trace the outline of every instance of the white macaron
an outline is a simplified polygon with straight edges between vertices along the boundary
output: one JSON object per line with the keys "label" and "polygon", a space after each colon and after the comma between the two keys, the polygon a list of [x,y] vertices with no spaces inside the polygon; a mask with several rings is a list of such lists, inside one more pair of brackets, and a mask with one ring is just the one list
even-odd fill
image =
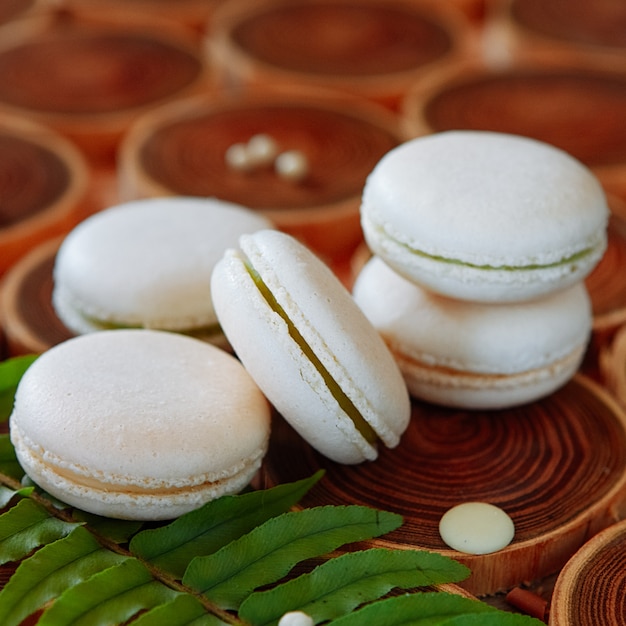
{"label": "white macaron", "polygon": [[210,344],[182,335],[163,331],[134,329],[102,331],[75,337],[44,352],[25,373],[18,386],[9,430],[20,464],[33,481],[61,501],[86,511],[109,517],[145,520],[172,519],[224,494],[235,493],[247,486],[260,466],[268,447],[271,406],[236,357]]}
{"label": "white macaron", "polygon": [[209,288],[212,270],[226,248],[236,244],[239,235],[270,226],[267,219],[241,206],[210,198],[168,197],[140,200],[121,204],[94,214],[75,227],[62,242],[55,261],[53,303],[58,316],[68,328],[76,334],[121,327],[139,327],[169,330],[191,334],[200,338],[217,342],[223,340],[212,303]]}
{"label": "white macaron", "polygon": [[412,396],[441,405],[469,408],[503,408],[527,403],[548,395],[566,383],[577,372],[591,334],[592,314],[590,299],[583,282],[532,301],[516,303],[490,304],[470,302],[449,298],[426,290],[399,275],[378,257],[372,257],[362,269],[353,286],[354,299],[386,341],[400,366]]}
{"label": "white macaron", "polygon": [[377,458],[379,442],[389,447],[396,446],[410,419],[410,404],[407,389],[397,365],[380,336],[356,305],[347,291],[328,267],[307,248],[290,236],[274,230],[266,230],[240,237],[239,249],[230,249],[214,269],[211,288],[218,318],[230,343],[246,368],[282,416],[318,451],[335,461],[352,464]]}
{"label": "white macaron", "polygon": [[560,149],[530,138],[486,131],[450,131],[410,140],[386,154],[368,177],[362,197],[361,216],[365,238],[370,248],[401,274],[431,290],[455,298],[488,302],[519,301],[534,298],[571,285],[587,276],[603,255],[607,244],[606,228],[609,212],[602,187],[589,169]]}

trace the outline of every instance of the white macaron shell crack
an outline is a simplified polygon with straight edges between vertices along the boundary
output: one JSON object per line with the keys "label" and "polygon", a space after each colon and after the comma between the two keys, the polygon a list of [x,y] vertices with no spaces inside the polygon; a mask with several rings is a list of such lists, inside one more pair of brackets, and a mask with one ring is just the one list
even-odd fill
{"label": "white macaron shell crack", "polygon": [[[329,386],[328,381],[289,330],[292,324],[326,371],[382,442],[390,448],[396,445],[408,424],[410,408],[407,390],[396,364],[383,341],[330,270],[309,251],[293,239],[276,231],[263,231],[240,239],[241,251],[229,251],[213,273],[212,293],[220,322],[235,351],[257,383],[277,409],[312,446],[333,460],[344,463],[356,463],[377,458],[376,443],[366,440]],[[257,273],[290,322],[272,307],[251,275],[250,266]]]}

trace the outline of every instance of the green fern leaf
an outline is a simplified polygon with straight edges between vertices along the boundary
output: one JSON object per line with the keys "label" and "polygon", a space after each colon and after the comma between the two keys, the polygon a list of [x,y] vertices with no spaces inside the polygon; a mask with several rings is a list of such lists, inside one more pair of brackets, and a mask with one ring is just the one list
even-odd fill
{"label": "green fern leaf", "polygon": [[26,486],[20,489],[15,490],[4,486],[0,483],[0,509],[7,507],[11,501],[17,496],[25,497],[31,494],[34,490],[34,488],[30,486]]}
{"label": "green fern leaf", "polygon": [[361,604],[380,598],[395,588],[408,589],[461,581],[471,573],[465,566],[439,554],[424,551],[373,549],[345,554],[327,561],[309,573],[298,577],[267,591],[253,593],[241,605],[240,616],[259,626],[274,625],[285,612],[296,610],[302,610],[319,622],[339,617],[350,612]]}
{"label": "green fern leaf", "polygon": [[500,611],[480,601],[442,592],[430,592],[398,596],[370,604],[354,612],[329,622],[328,626],[362,626],[366,624],[376,624],[376,626],[519,626],[540,626],[544,623],[525,616]]}
{"label": "green fern leaf", "polygon": [[261,491],[255,491],[239,495],[223,497],[208,503],[199,509],[186,514],[166,526],[143,531],[135,536],[130,543],[130,552],[180,578],[193,558],[211,554],[231,541],[238,538],[267,520],[288,510],[294,505],[319,481],[324,472],[317,472],[312,477]]}
{"label": "green fern leaf", "polygon": [[284,514],[270,520],[211,555],[193,559],[183,577],[183,583],[199,591],[226,609],[236,609],[249,593],[260,586],[275,582],[288,573],[295,564],[303,560],[325,554],[347,543],[368,539],[394,530],[402,524],[402,516],[361,506],[322,506]]}
{"label": "green fern leaf", "polygon": [[133,622],[133,626],[221,626],[227,623],[210,614],[208,614],[198,599],[191,595],[179,595],[168,603],[159,606],[145,613]]}
{"label": "green fern leaf", "polygon": [[10,359],[0,362],[0,422],[6,421],[12,411],[15,392],[20,379],[26,370],[38,356],[36,355],[25,355],[27,356],[14,357]]}
{"label": "green fern leaf", "polygon": [[38,626],[57,626],[61,625],[88,626],[99,624],[123,624],[142,610],[149,609],[169,601],[180,593],[171,589],[155,579],[149,570],[138,560],[130,558],[92,576],[86,580],[68,589],[57,598],[52,606],[45,611],[38,622]]}
{"label": "green fern leaf", "polygon": [[139,521],[108,518],[85,512],[74,508],[72,516],[75,520],[83,522],[93,531],[95,531],[97,535],[105,537],[115,543],[127,543],[132,536],[141,529],[144,523]]}
{"label": "green fern leaf", "polygon": [[22,559],[32,552],[37,547],[57,540],[67,535],[75,529],[77,524],[68,523],[53,517],[43,508],[30,499],[22,499],[16,505],[0,516],[0,564]]}
{"label": "green fern leaf", "polygon": [[79,526],[65,537],[43,547],[21,563],[14,574],[0,593],[0,625],[5,626],[18,626],[23,619],[40,609],[49,601],[59,596],[66,589],[127,558],[102,547],[92,535],[83,527]]}
{"label": "green fern leaf", "polygon": [[24,471],[21,467],[17,459],[14,449],[10,440],[9,435],[5,434],[0,435],[0,473],[13,479],[20,480],[24,475]]}

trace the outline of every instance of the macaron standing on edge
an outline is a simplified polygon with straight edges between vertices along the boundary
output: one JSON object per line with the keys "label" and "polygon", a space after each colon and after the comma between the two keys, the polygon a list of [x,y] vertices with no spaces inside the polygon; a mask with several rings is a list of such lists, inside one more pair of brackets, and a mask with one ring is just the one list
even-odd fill
{"label": "macaron standing on edge", "polygon": [[379,257],[372,257],[362,269],[354,284],[353,298],[383,337],[397,360],[412,396],[437,404],[475,409],[496,409],[514,406],[540,399],[560,388],[573,376],[580,366],[591,334],[592,324],[591,302],[583,282],[530,301],[498,304],[470,302],[449,298],[424,289],[396,273]]}
{"label": "macaron standing on edge", "polygon": [[238,249],[229,249],[213,271],[211,290],[219,321],[234,351],[278,412],[317,450],[336,462],[353,464],[376,459],[380,442],[389,447],[396,447],[410,420],[410,403],[406,385],[395,361],[379,334],[355,304],[351,296],[328,267],[307,248],[289,235],[272,229],[240,237]]}
{"label": "macaron standing on edge", "polygon": [[212,198],[164,197],[129,202],[114,206],[94,214],[76,226],[63,240],[55,260],[53,304],[59,318],[73,333],[80,334],[101,330],[124,327],[152,328],[187,333],[215,343],[224,343],[210,296],[210,278],[213,267],[228,246],[235,245],[240,235],[270,226],[270,222],[259,214],[244,207]]}
{"label": "macaron standing on edge", "polygon": [[155,520],[175,518],[221,495],[239,492],[249,483],[260,466],[268,446],[271,416],[269,403],[237,359],[217,346],[180,334],[156,330],[128,329],[104,331],[77,336],[53,347],[39,356],[20,380],[10,421],[10,434],[20,464],[35,483],[65,503],[99,515],[126,519]]}
{"label": "macaron standing on edge", "polygon": [[365,239],[371,250],[402,275],[428,289],[453,298],[487,302],[521,301],[538,297],[569,286],[585,278],[601,258],[607,246],[607,224],[609,212],[602,186],[588,168],[562,150],[530,138],[486,131],[447,131],[410,140],[387,153],[368,176],[362,196],[361,217]]}

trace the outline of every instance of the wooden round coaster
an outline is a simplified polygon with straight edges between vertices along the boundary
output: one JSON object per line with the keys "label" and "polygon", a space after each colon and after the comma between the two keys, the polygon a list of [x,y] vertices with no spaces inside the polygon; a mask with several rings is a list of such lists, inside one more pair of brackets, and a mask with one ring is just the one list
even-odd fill
{"label": "wooden round coaster", "polygon": [[610,343],[602,348],[599,353],[599,366],[603,382],[606,386],[623,406],[626,407],[626,323],[617,332]]}
{"label": "wooden round coaster", "polygon": [[56,315],[52,303],[53,280],[52,275],[56,253],[62,238],[56,238],[40,244],[13,266],[0,283],[0,319],[3,326],[8,353],[11,356],[34,353],[41,353],[55,345],[72,337],[73,333],[66,328]]}
{"label": "wooden round coaster", "polygon": [[[266,483],[274,484],[309,475],[322,467],[326,472],[322,480],[303,500],[302,506],[355,503],[402,513],[406,523],[398,530],[372,543],[377,545],[417,547],[440,552],[467,564],[473,575],[461,585],[475,595],[489,594],[557,572],[583,543],[626,512],[626,416],[611,396],[586,377],[579,375],[559,391],[537,403],[497,412],[453,410],[415,402],[410,425],[397,449],[381,449],[378,461],[354,466],[338,465],[317,454],[281,420],[276,420],[270,450],[264,468]],[[464,554],[447,548],[439,535],[438,524],[443,514],[454,505],[470,501],[488,502],[504,509],[515,522],[515,536],[511,544],[499,552],[480,556]]]}
{"label": "wooden round coaster", "polygon": [[560,67],[519,67],[500,70],[490,70],[471,64],[464,64],[420,83],[407,96],[403,105],[403,120],[408,135],[415,136],[455,129],[485,130],[529,136],[561,148],[590,167],[610,193],[626,199],[626,127],[624,115],[626,108],[626,72],[613,72],[585,69],[580,66]]}
{"label": "wooden round coaster", "polygon": [[441,3],[428,3],[424,7],[414,2],[370,0],[305,0],[295,3],[290,0],[235,0],[224,4],[215,13],[208,49],[223,82],[258,91],[269,85],[285,84],[338,89],[394,107],[410,85],[426,70],[432,70],[454,60],[474,53],[474,33],[459,11],[446,11]]}
{"label": "wooden round coaster", "polygon": [[14,20],[24,18],[45,11],[51,10],[49,4],[46,0],[3,0],[0,4],[0,27],[12,23]]}
{"label": "wooden round coaster", "polygon": [[[296,90],[262,95],[257,97],[217,99],[199,98],[173,104],[146,115],[133,126],[122,144],[119,157],[119,176],[122,199],[171,195],[213,196],[263,212],[279,228],[297,237],[327,259],[347,256],[362,239],[359,214],[360,199],[365,179],[381,157],[404,139],[397,128],[397,118],[387,111],[363,101],[337,96],[316,96]],[[308,161],[308,174],[300,181],[285,180],[274,170],[274,162],[248,171],[237,170],[226,163],[226,153],[235,143],[247,144],[252,137],[259,134],[270,135],[279,146],[279,152],[298,149]]]}
{"label": "wooden round coaster", "polygon": [[597,0],[591,3],[586,0],[569,0],[565,2],[538,0],[502,0],[491,5],[490,28],[504,47],[505,56],[514,62],[531,60],[537,62],[603,62],[609,65],[624,64],[626,56],[626,4],[620,0]]}
{"label": "wooden round coaster", "polygon": [[19,118],[0,114],[0,251],[0,275],[7,271],[16,260],[44,239],[66,232],[82,218],[89,209],[87,199],[90,177],[88,167],[81,153],[67,140],[48,129]]}
{"label": "wooden round coaster", "polygon": [[0,37],[0,110],[15,113],[45,124],[75,141],[92,160],[110,163],[114,159],[117,142],[133,120],[148,109],[175,98],[208,90],[210,75],[196,44],[190,44],[177,29],[160,20],[149,19],[127,20],[122,24],[88,19],[65,11],[44,19],[22,20]]}
{"label": "wooden round coaster", "polygon": [[549,622],[550,626],[623,626],[626,622],[626,519],[604,530],[584,545],[564,567],[557,580],[552,598]]}

